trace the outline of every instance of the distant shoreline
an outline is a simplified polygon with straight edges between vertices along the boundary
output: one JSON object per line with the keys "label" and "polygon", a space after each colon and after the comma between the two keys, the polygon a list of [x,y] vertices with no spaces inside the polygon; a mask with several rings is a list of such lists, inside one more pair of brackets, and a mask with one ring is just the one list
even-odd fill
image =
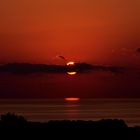
{"label": "distant shoreline", "polygon": [[108,71],[114,73],[120,73],[124,72],[124,68],[123,67],[113,66],[96,65],[92,65],[87,63],[76,63],[72,66],[62,65],[54,65],[42,64],[38,64],[22,63],[10,63],[8,64],[0,65],[0,72],[8,72],[18,74],[23,74],[40,73],[61,73],[72,72],[76,72],[80,73],[94,71]]}

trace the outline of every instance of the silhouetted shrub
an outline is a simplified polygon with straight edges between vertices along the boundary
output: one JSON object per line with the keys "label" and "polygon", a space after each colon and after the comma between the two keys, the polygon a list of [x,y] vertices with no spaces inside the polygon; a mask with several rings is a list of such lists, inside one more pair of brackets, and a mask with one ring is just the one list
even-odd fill
{"label": "silhouetted shrub", "polygon": [[26,123],[27,122],[25,118],[24,120],[24,117],[15,115],[15,114],[8,113],[5,115],[1,115],[1,122],[6,123],[13,124],[17,124]]}

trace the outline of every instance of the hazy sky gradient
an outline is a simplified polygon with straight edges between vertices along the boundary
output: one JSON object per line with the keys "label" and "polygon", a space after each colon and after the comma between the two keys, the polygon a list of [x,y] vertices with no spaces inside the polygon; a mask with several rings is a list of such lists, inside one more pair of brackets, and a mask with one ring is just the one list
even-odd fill
{"label": "hazy sky gradient", "polygon": [[0,63],[9,62],[19,62],[42,63],[55,63],[56,60],[54,59],[56,55],[61,55],[65,56],[69,60],[90,62],[90,63],[122,65],[138,65],[140,61],[140,54],[136,53],[136,48],[140,47],[140,1],[138,0],[77,0],[4,0],[0,2]]}

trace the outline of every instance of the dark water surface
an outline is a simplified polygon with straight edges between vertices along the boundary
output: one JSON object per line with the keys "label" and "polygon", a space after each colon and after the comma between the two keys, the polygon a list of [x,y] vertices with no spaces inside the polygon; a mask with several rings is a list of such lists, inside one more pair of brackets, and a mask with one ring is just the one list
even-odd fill
{"label": "dark water surface", "polygon": [[1,99],[5,98],[20,99],[26,98],[24,99],[34,99],[34,98],[38,99],[47,98],[45,99],[54,98],[79,97],[80,98],[140,98],[140,71],[127,71],[127,69],[124,73],[116,74],[109,72],[102,71],[98,71],[86,73],[76,73],[78,74],[72,76],[67,74],[49,74],[39,73],[26,75],[18,74],[4,73],[0,73],[0,97]]}
{"label": "dark water surface", "polygon": [[0,100],[0,114],[4,114],[8,112],[9,112],[24,116],[27,119],[31,121],[37,121],[44,122],[50,120],[62,120],[66,119],[71,120],[91,120],[110,119],[108,118],[115,119],[121,119],[125,120],[128,125],[131,126],[140,125],[140,99],[81,99],[78,101],[67,101],[63,99],[35,99],[33,100]]}

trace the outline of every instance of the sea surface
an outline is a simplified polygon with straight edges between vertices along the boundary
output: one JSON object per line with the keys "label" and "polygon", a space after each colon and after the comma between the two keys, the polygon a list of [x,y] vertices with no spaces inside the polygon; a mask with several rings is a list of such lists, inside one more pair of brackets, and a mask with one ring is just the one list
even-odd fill
{"label": "sea surface", "polygon": [[88,98],[115,98],[140,98],[140,69],[138,70],[133,69],[131,70],[126,70],[122,73],[113,73],[106,71],[96,71],[84,73],[78,73],[74,75],[70,75],[66,73],[52,73],[54,74],[46,73],[42,73],[24,74],[4,73],[0,73],[0,99],[40,99],[61,98],[61,99],[69,97]]}
{"label": "sea surface", "polygon": [[92,120],[94,121],[102,119],[124,119],[129,126],[134,126],[139,125],[140,127],[140,99],[80,99],[76,101],[71,101],[63,99],[28,99],[11,100],[13,99],[7,100],[2,100],[1,98],[0,103],[0,114],[4,114],[8,112],[24,116],[27,120],[31,121],[35,121],[44,122],[51,120]]}

